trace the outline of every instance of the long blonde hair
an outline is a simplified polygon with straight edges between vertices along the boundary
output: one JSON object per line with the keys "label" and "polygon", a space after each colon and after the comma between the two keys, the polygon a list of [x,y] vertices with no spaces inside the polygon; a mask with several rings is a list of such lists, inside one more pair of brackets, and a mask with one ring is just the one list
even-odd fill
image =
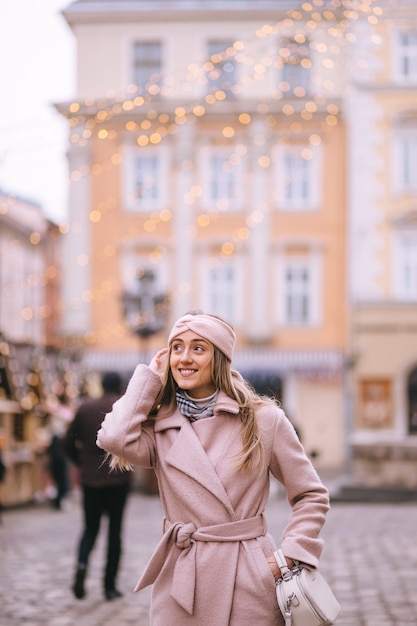
{"label": "long blonde hair", "polygon": [[[211,363],[211,376],[216,389],[222,391],[229,397],[235,400],[239,404],[240,410],[239,417],[242,423],[242,449],[238,459],[237,471],[247,471],[256,465],[261,473],[265,466],[265,454],[258,422],[256,418],[256,410],[266,404],[276,404],[274,399],[257,394],[250,384],[246,381],[236,372],[232,370],[230,360],[213,344],[213,357]],[[165,369],[162,376],[162,386],[148,415],[148,420],[156,420],[171,414],[176,409],[176,394],[177,386],[173,377],[170,366],[171,345],[165,363]],[[128,463],[119,457],[111,456],[110,465],[112,469],[130,469],[131,467]]]}

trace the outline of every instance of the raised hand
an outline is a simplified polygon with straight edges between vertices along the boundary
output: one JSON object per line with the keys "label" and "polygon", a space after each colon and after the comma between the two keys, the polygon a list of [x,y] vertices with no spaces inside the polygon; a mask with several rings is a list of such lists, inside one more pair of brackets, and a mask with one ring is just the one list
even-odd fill
{"label": "raised hand", "polygon": [[169,350],[168,348],[164,348],[156,353],[150,362],[149,367],[156,373],[160,376],[162,376],[165,368],[165,364],[166,360]]}

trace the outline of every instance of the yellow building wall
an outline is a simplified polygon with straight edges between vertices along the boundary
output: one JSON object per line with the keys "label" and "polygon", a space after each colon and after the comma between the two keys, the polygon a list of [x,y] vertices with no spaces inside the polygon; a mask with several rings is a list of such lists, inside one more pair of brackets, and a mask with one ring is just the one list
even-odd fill
{"label": "yellow building wall", "polygon": [[345,167],[345,129],[343,123],[339,123],[324,139],[323,186],[322,190],[323,202],[319,211],[295,213],[277,213],[272,220],[273,237],[276,242],[294,239],[298,241],[314,242],[323,248],[323,308],[322,323],[319,328],[285,328],[285,332],[277,334],[277,344],[280,348],[317,349],[335,348],[343,350],[346,346],[348,314],[346,287],[346,194]]}
{"label": "yellow building wall", "polygon": [[344,437],[342,416],[344,416],[343,397],[341,393],[340,380],[328,381],[317,379],[300,379],[297,383],[297,393],[298,401],[296,421],[300,431],[301,440],[307,453],[312,459],[317,468],[340,468],[341,461],[344,457]]}
{"label": "yellow building wall", "polygon": [[[275,329],[269,341],[271,346],[286,349],[344,349],[346,345],[347,308],[346,303],[346,219],[344,167],[345,131],[343,123],[339,122],[338,126],[323,136],[323,182],[321,207],[318,211],[292,213],[279,211],[272,206],[269,213],[271,255],[275,244],[293,240],[311,243],[321,248],[323,261],[323,282],[322,324],[318,327]],[[92,241],[91,278],[92,282],[91,299],[92,339],[104,350],[132,349],[132,339],[123,322],[121,303],[120,256],[122,243],[134,240],[145,249],[159,244],[169,249],[172,245],[172,222],[157,220],[155,228],[149,232],[145,227],[150,214],[127,213],[123,209],[122,184],[121,179],[123,163],[111,165],[114,155],[121,154],[121,134],[120,129],[114,140],[93,140],[92,165],[107,164],[100,173],[92,177],[91,225]],[[232,240],[232,234],[245,225],[251,206],[246,199],[246,211],[219,214],[204,228],[197,227],[197,216],[205,210],[198,204],[189,208],[195,226],[193,239],[188,242],[198,249],[204,242],[215,247],[222,241]],[[265,267],[273,291],[274,279],[272,263]],[[274,317],[275,298],[269,297],[268,304],[270,318]],[[170,288],[175,289],[178,284],[178,277],[171,273]],[[169,193],[169,209],[175,212],[175,197]],[[198,264],[194,269],[194,283],[198,285]],[[198,173],[194,171],[195,182],[199,182]],[[244,241],[241,246],[244,256],[246,247]]]}

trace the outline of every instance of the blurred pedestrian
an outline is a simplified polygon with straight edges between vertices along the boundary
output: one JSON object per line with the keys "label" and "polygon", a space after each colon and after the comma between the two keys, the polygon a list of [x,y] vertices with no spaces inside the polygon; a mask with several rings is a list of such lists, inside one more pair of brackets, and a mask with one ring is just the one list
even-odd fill
{"label": "blurred pedestrian", "polygon": [[51,442],[47,450],[48,458],[48,467],[49,473],[54,483],[56,493],[52,500],[52,506],[57,510],[61,510],[63,500],[69,492],[69,476],[68,459],[63,446],[63,439],[56,434],[52,436]]}
{"label": "blurred pedestrian", "polygon": [[65,439],[65,448],[69,457],[80,469],[80,479],[83,495],[84,528],[79,543],[76,569],[72,590],[77,599],[81,599],[86,595],[85,582],[90,554],[95,544],[100,528],[102,516],[108,515],[107,551],[103,581],[104,596],[108,600],[112,600],[122,595],[115,585],[122,551],[122,525],[124,512],[131,481],[131,471],[111,471],[105,453],[96,446],[97,433],[104,416],[121,394],[121,377],[115,372],[104,373],[101,381],[103,393],[99,398],[89,398],[82,403],[67,431]]}
{"label": "blurred pedestrian", "polygon": [[174,324],[168,339],[168,347],[158,352],[149,365],[138,365],[124,395],[107,415],[98,434],[98,445],[112,454],[112,467],[126,467],[130,464],[155,468],[165,515],[163,537],[137,585],[136,591],[152,584],[151,626],[241,626],[245,624],[261,624],[265,626],[283,626],[284,622],[277,603],[276,581],[281,574],[273,555],[276,547],[273,537],[268,533],[264,513],[269,494],[271,475],[283,485],[292,511],[281,538],[281,547],[289,566],[317,568],[323,545],[319,534],[329,507],[328,493],[306,455],[291,423],[273,399],[259,396],[231,366],[236,336],[232,327],[215,315],[195,313],[185,315]]}

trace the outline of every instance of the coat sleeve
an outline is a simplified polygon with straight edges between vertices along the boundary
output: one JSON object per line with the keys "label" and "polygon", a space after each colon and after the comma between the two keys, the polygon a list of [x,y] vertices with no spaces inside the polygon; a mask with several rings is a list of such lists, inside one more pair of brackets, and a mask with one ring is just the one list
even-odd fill
{"label": "coat sleeve", "polygon": [[281,540],[281,547],[285,555],[312,566],[316,568],[323,548],[323,542],[319,535],[329,508],[329,500],[328,491],[321,481],[310,460],[307,456],[292,425],[282,410],[278,409],[274,427],[274,435],[272,439],[272,445],[270,467],[271,472],[285,487],[287,498],[292,510],[289,520],[283,532]]}
{"label": "coat sleeve", "polygon": [[143,424],[147,418],[161,387],[160,377],[147,366],[140,363],[136,368],[124,395],[114,403],[111,411],[107,413],[97,435],[97,445],[106,451],[127,461],[131,464],[149,468],[154,466],[155,452],[153,428],[150,423]]}

